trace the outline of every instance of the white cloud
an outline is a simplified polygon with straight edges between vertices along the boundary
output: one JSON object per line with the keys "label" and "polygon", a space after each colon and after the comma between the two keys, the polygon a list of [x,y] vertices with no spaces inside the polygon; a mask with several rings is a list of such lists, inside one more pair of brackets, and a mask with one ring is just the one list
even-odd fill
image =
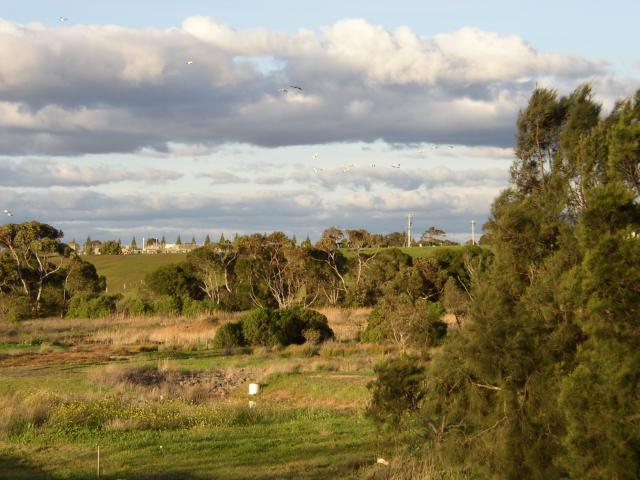
{"label": "white cloud", "polygon": [[[536,78],[551,78],[563,85],[574,85],[581,80],[607,78],[607,66],[601,62],[565,54],[538,51],[519,36],[504,36],[470,27],[425,38],[405,27],[391,31],[363,20],[342,20],[318,32],[303,29],[292,35],[261,28],[238,30],[207,17],[188,17],[180,27],[163,30],[87,25],[54,28],[35,23],[22,25],[0,19],[0,151],[10,155],[66,155],[107,152],[156,152],[169,157],[205,155],[221,143],[246,143],[270,147],[275,146],[350,141],[436,142],[505,147],[512,143],[515,114],[526,101]],[[304,88],[282,96],[277,90],[293,83]],[[615,95],[630,93],[631,82]]]}
{"label": "white cloud", "polygon": [[211,172],[203,172],[198,176],[205,177],[211,179],[211,184],[225,184],[244,183],[248,183],[250,180],[247,178],[234,174],[230,172],[222,171],[215,171]]}
{"label": "white cloud", "polygon": [[79,166],[71,163],[55,162],[38,159],[28,159],[18,160],[0,159],[0,182],[3,187],[36,187],[69,186],[86,187],[126,181],[141,182],[157,184],[178,179],[182,177],[181,173],[160,169],[140,169],[132,170],[110,166]]}

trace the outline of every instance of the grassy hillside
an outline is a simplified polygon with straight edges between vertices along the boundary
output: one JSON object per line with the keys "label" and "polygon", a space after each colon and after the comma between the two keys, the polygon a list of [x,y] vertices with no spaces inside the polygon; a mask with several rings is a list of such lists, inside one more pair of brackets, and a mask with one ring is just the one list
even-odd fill
{"label": "grassy hillside", "polygon": [[186,259],[186,254],[151,254],[149,255],[101,255],[82,257],[86,260],[94,264],[99,274],[104,275],[107,279],[107,287],[109,293],[113,293],[134,294],[147,274],[162,266],[180,262]]}

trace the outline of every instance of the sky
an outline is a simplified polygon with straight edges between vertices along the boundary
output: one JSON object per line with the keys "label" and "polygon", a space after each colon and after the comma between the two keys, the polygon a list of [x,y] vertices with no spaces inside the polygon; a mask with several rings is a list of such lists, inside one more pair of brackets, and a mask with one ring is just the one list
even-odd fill
{"label": "sky", "polygon": [[640,87],[640,36],[635,24],[640,15],[639,2],[566,2],[378,1],[268,2],[248,1],[72,1],[0,0],[0,208],[12,210],[15,222],[36,219],[63,229],[66,239],[123,239],[159,236],[168,238],[243,233],[278,231],[316,239],[325,227],[364,228],[374,232],[403,231],[407,213],[415,213],[414,230],[418,235],[431,225],[444,229],[455,240],[470,238],[470,221],[485,223],[493,199],[508,185],[517,114],[525,105],[535,85],[554,87],[561,95],[588,81],[605,110]]}

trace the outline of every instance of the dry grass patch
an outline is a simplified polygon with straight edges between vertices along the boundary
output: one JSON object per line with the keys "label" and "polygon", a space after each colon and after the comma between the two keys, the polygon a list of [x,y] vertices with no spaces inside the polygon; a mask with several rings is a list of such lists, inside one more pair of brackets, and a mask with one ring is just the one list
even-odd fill
{"label": "dry grass patch", "polygon": [[349,308],[328,307],[318,309],[318,311],[327,317],[329,325],[333,331],[338,341],[355,341],[359,340],[361,332],[366,328],[368,316],[371,310],[370,308]]}
{"label": "dry grass patch", "polygon": [[19,434],[29,428],[33,428],[38,427],[45,423],[48,419],[55,400],[53,396],[47,392],[39,391],[34,392],[18,392],[12,395],[0,397],[0,435],[6,435],[6,436]]}

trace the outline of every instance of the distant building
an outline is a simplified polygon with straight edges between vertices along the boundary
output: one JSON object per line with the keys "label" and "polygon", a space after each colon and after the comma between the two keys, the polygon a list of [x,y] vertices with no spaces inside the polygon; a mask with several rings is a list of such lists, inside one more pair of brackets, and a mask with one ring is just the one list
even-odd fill
{"label": "distant building", "polygon": [[83,252],[81,252],[85,255],[100,255],[100,247],[102,246],[102,242],[98,240],[91,240],[93,241],[85,242],[85,243],[83,247]]}

